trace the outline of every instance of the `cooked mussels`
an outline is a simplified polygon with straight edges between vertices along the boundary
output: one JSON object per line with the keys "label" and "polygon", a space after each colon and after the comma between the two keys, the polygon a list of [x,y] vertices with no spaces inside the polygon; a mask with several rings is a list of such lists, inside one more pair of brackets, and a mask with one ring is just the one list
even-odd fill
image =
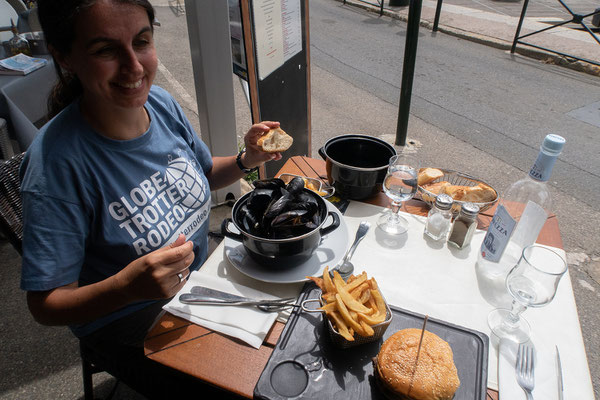
{"label": "cooked mussels", "polygon": [[241,206],[237,212],[236,220],[242,229],[250,234],[264,238],[281,239],[299,236],[309,232],[318,227],[322,223],[318,202],[314,197],[304,191],[304,180],[300,177],[296,177],[286,185],[282,180],[277,178],[255,181],[254,185],[255,189],[249,196],[245,204]]}

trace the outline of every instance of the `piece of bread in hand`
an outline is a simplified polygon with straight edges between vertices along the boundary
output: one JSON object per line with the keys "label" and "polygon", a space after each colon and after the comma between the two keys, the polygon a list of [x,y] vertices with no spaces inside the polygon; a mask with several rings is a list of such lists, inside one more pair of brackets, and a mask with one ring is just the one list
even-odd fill
{"label": "piece of bread in hand", "polygon": [[272,129],[264,135],[258,139],[257,144],[264,152],[272,153],[281,152],[285,151],[290,148],[293,142],[293,138],[280,128]]}
{"label": "piece of bread in hand", "polygon": [[444,172],[439,169],[433,168],[423,168],[419,171],[418,176],[418,186],[422,186],[435,180],[443,176],[444,176]]}

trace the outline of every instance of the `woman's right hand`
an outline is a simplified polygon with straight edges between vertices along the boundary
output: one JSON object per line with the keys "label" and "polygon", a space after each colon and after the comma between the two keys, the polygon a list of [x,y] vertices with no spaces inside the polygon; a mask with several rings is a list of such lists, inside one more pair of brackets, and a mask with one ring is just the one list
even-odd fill
{"label": "woman's right hand", "polygon": [[[125,294],[132,301],[173,297],[184,285],[190,272],[188,268],[194,260],[193,243],[186,240],[184,235],[180,234],[176,241],[170,245],[154,251],[135,260],[118,273],[116,277]],[[180,273],[183,279],[178,278]]]}

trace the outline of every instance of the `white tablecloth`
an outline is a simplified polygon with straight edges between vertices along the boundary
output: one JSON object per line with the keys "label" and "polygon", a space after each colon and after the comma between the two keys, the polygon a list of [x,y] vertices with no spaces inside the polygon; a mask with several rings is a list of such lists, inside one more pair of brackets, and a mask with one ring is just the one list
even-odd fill
{"label": "white tablecloth", "polygon": [[[478,250],[484,237],[485,231],[477,231],[469,247],[459,250],[425,239],[423,235],[425,218],[409,214],[403,214],[410,222],[409,232],[396,238],[389,236],[377,228],[377,220],[384,208],[352,201],[344,216],[348,229],[348,246],[353,239],[360,222],[366,220],[371,222],[372,227],[355,252],[352,260],[355,267],[355,273],[366,271],[369,276],[375,277],[388,302],[392,305],[482,332],[490,337],[488,376],[488,387],[498,390],[498,342],[491,333],[487,325],[487,316],[493,308],[480,295],[474,270]],[[538,353],[538,370],[536,374],[536,387],[544,400],[558,399],[557,393],[553,388],[557,387],[553,358],[557,344],[561,351],[566,399],[586,400],[594,398],[591,380],[569,274],[565,274],[559,285],[555,299],[547,307],[525,310],[524,315],[532,325],[532,338]],[[297,296],[303,284],[277,284],[261,282],[248,277],[236,270],[225,258],[223,242],[198,272],[197,278],[201,281],[202,275],[227,280],[227,285],[239,285],[259,290],[276,297]],[[525,395],[517,390],[513,400]]]}
{"label": "white tablecloth", "polygon": [[[365,270],[369,276],[375,277],[388,302],[392,305],[423,314],[485,333],[490,337],[488,377],[488,388],[498,389],[498,341],[491,333],[487,325],[487,316],[494,307],[488,304],[480,295],[474,270],[478,251],[484,236],[485,231],[477,231],[469,247],[459,250],[427,240],[423,236],[425,218],[409,214],[403,214],[409,221],[410,226],[407,234],[392,238],[376,227],[378,218],[383,208],[352,201],[345,214],[349,234],[353,237],[361,220],[371,221],[372,228],[357,249],[352,260],[355,267],[355,274]],[[537,350],[539,359],[545,361],[553,359],[556,344],[561,350],[565,389],[565,399],[594,399],[592,386],[570,278],[566,273],[559,285],[555,299],[546,307],[526,310],[523,315],[532,325],[532,339]],[[554,363],[544,368],[540,366],[536,376],[536,386],[549,385],[556,387]]]}

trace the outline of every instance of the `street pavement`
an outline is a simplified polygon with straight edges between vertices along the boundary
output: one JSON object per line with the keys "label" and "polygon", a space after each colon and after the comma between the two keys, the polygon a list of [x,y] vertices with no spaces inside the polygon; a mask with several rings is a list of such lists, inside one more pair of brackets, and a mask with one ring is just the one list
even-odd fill
{"label": "street pavement", "polygon": [[[83,399],[83,393],[77,343],[66,327],[43,327],[34,322],[27,311],[24,294],[18,289],[20,258],[7,242],[0,242],[0,258],[2,266],[0,285],[0,300],[5,311],[0,322],[2,337],[0,352],[0,400],[17,399]],[[469,0],[444,0],[438,34],[450,34],[507,51],[511,45],[523,1]],[[157,48],[161,62],[155,82],[173,93],[182,106],[196,129],[200,133],[186,37],[181,37],[180,31],[185,28],[185,15],[173,6],[178,2],[171,0],[153,0],[161,25],[157,32]],[[352,122],[378,113],[393,115],[398,109],[393,105],[383,104],[347,82],[338,80],[327,72],[314,68],[312,82],[332,81],[340,88],[336,97],[313,84],[313,120],[320,123],[313,130],[313,146],[320,146],[319,129],[333,129],[349,99],[361,99],[362,105],[356,116],[348,117]],[[574,256],[575,265],[583,261],[596,267],[595,281],[588,282],[595,269],[585,270],[571,266],[572,281],[592,289],[580,291],[577,298],[579,310],[596,396],[600,395],[599,320],[594,314],[597,310],[600,275],[600,260],[597,253],[590,256],[583,254],[579,260]],[[585,32],[566,27],[554,33],[540,34],[538,44],[585,58],[600,61],[600,46]],[[530,3],[524,28],[537,29],[548,22],[567,17],[557,0],[537,0]],[[464,144],[453,138],[444,137],[444,132],[414,117],[411,122],[412,136],[422,143],[439,141],[442,136],[448,149],[462,149]],[[596,75],[598,70],[589,64],[560,60],[549,54],[523,50],[521,54]],[[246,131],[250,118],[243,94],[236,85],[236,116],[239,136]],[[114,388],[115,380],[107,374],[98,374],[94,379],[97,398],[104,398]],[[423,0],[422,26],[431,29],[436,2]],[[566,3],[584,15],[600,5],[591,0],[575,0]],[[120,383],[116,388],[114,399],[145,399]],[[230,208],[222,206],[213,209],[211,229],[216,229],[223,217],[228,215]],[[408,7],[390,7],[385,0],[386,14],[405,21]],[[499,161],[491,158],[480,151],[477,162],[500,168]],[[378,12],[377,8],[361,2],[348,0],[348,6]],[[386,121],[376,129],[389,132],[395,131],[395,121]],[[423,154],[423,157],[441,157],[441,154]],[[466,151],[455,154],[460,158]],[[510,173],[520,173],[513,168]],[[388,135],[388,140],[393,141],[392,135]]]}
{"label": "street pavement", "polygon": [[[523,0],[439,0],[442,4],[437,31],[509,51],[513,43],[519,19],[523,9]],[[587,60],[600,64],[600,30],[592,24],[592,16],[582,20],[596,36],[596,39],[580,25],[574,22],[542,32],[520,40],[554,51]],[[521,31],[520,36],[543,29],[561,22],[571,20],[572,16],[558,0],[535,0],[528,3]],[[519,43],[516,48],[517,53],[596,75],[600,75],[600,66],[580,61]],[[600,8],[600,3],[593,0],[561,0],[573,14],[587,15]],[[421,21],[422,26],[433,29],[437,1],[423,0],[422,4]],[[388,2],[384,2],[384,13],[405,21],[408,17],[409,7],[391,7]],[[356,0],[346,0],[347,4],[366,8],[378,13],[379,7],[376,2],[364,2]]]}

